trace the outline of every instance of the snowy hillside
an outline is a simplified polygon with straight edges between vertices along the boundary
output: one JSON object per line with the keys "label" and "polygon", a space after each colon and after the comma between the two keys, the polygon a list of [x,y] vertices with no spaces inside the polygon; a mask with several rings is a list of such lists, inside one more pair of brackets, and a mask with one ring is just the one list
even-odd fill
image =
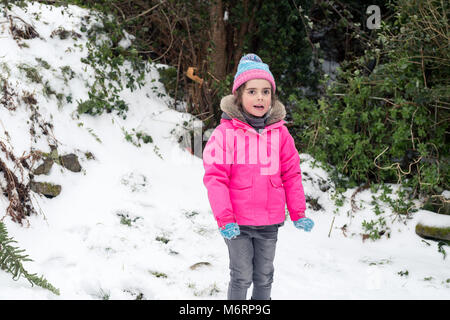
{"label": "snowy hillside", "polygon": [[[145,80],[146,85],[133,91],[126,88],[119,95],[129,106],[126,119],[113,112],[95,116],[77,113],[77,101],[85,101],[94,78],[94,70],[80,60],[86,57],[86,34],[80,27],[82,19],[90,12],[77,7],[59,8],[32,2],[26,10],[14,6],[6,14],[31,25],[40,36],[28,40],[14,39],[10,27],[10,20],[2,14],[0,18],[0,76],[14,94],[10,104],[0,104],[0,140],[17,159],[35,150],[51,154],[50,144],[56,146],[59,155],[76,154],[82,167],[81,172],[73,172],[55,163],[48,175],[35,175],[34,180],[61,185],[61,194],[51,199],[33,192],[32,203],[39,213],[28,216],[22,226],[5,213],[9,203],[6,197],[0,195],[0,213],[10,235],[32,260],[23,265],[29,272],[44,276],[51,284],[60,290],[60,296],[37,286],[33,286],[23,277],[15,281],[9,273],[0,269],[0,299],[225,299],[229,278],[227,247],[217,228],[202,181],[204,171],[201,160],[182,148],[177,141],[180,128],[193,117],[169,108],[169,98],[159,95],[165,91],[158,79],[157,65],[149,65]],[[288,219],[279,232],[272,299],[450,299],[450,258],[439,252],[436,242],[421,239],[414,231],[417,222],[435,214],[422,210],[414,213],[407,219],[393,213],[388,205],[372,204],[373,196],[380,197],[383,191],[361,190],[354,198],[357,207],[352,212],[352,196],[356,189],[345,192],[338,207],[335,190],[326,171],[316,166],[309,155],[301,153],[304,188],[309,201],[306,214],[316,222],[311,234],[296,229]],[[363,222],[375,221],[383,217],[389,234],[375,240],[364,237]],[[152,142],[136,145],[136,137],[130,142],[126,133],[141,132],[152,138]],[[51,34],[59,28],[73,31],[81,37],[62,39]],[[37,70],[43,81],[33,82],[26,70]],[[22,99],[31,95],[37,100],[33,108]],[[1,158],[13,169],[15,164],[2,153]],[[68,65],[73,72],[69,79],[63,75]],[[47,86],[58,94],[45,94]],[[449,217],[441,216],[439,223]],[[399,187],[391,184],[394,191]]]}

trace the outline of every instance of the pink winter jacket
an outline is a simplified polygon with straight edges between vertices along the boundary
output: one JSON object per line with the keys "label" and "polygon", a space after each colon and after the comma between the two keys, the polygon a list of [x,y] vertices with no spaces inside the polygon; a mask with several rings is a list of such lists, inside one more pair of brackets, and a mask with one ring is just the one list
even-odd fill
{"label": "pink winter jacket", "polygon": [[293,139],[284,123],[285,108],[278,100],[271,111],[264,130],[259,133],[246,122],[242,114],[234,103],[234,97],[230,95],[223,98],[221,102],[221,108],[232,120],[222,119],[220,125],[215,128],[208,141],[203,152],[203,161],[205,172],[203,180],[207,190],[212,211],[219,227],[234,222],[240,225],[269,225],[284,222],[286,213],[285,208],[286,204],[292,221],[296,221],[304,216],[306,207],[300,167],[300,158]]}

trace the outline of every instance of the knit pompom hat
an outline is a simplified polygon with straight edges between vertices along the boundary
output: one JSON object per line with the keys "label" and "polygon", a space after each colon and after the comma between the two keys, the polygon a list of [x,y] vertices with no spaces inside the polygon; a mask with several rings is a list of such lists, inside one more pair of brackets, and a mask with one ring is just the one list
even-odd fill
{"label": "knit pompom hat", "polygon": [[246,55],[241,58],[237,69],[237,73],[235,75],[232,91],[233,95],[237,89],[243,84],[248,81],[254,79],[263,79],[267,80],[271,83],[274,93],[276,89],[274,78],[272,74],[269,69],[268,65],[262,62],[261,58],[255,54],[250,53]]}

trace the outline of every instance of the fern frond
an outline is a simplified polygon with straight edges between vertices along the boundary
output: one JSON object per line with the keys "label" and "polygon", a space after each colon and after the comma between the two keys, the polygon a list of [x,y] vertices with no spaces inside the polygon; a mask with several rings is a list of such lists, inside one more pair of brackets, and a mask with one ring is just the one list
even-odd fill
{"label": "fern frond", "polygon": [[14,239],[9,237],[7,231],[6,227],[3,222],[0,221],[0,269],[4,270],[12,275],[13,280],[17,281],[23,275],[32,285],[36,285],[49,290],[58,296],[60,294],[59,290],[49,283],[43,276],[39,277],[35,274],[31,274],[26,271],[23,266],[23,262],[30,261],[34,261],[28,257],[28,255],[24,254],[25,250],[16,247],[12,244],[17,243]]}

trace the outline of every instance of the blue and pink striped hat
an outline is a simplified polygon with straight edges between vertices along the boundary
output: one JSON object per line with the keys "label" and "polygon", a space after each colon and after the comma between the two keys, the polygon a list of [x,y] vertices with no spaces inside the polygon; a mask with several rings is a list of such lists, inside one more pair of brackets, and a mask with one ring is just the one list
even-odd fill
{"label": "blue and pink striped hat", "polygon": [[274,93],[276,89],[275,81],[273,76],[269,69],[268,65],[262,62],[261,58],[255,54],[251,53],[241,57],[236,74],[235,75],[232,91],[233,95],[237,89],[243,84],[248,81],[254,79],[263,79],[267,80],[271,83]]}

